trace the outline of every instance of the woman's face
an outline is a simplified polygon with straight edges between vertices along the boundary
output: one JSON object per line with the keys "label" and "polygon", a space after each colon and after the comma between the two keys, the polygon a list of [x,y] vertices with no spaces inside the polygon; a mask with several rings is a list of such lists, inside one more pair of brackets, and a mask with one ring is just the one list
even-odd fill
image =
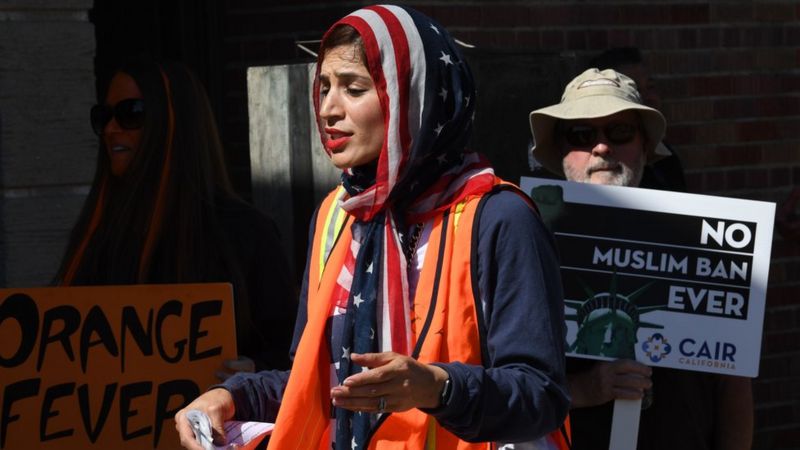
{"label": "woman's face", "polygon": [[[121,127],[113,116],[103,130],[102,139],[109,157],[112,175],[119,177],[125,173],[139,148],[142,132],[142,128],[132,129],[126,129]],[[143,99],[142,94],[137,84],[131,76],[122,72],[118,72],[114,75],[109,86],[105,100],[105,104],[113,108],[121,101],[129,99]]]}
{"label": "woman's face", "polygon": [[354,45],[343,45],[328,50],[320,67],[320,94],[319,115],[324,134],[323,139],[327,151],[336,167],[342,169],[362,166],[379,158],[384,139],[384,119],[376,87],[360,55],[360,49]]}

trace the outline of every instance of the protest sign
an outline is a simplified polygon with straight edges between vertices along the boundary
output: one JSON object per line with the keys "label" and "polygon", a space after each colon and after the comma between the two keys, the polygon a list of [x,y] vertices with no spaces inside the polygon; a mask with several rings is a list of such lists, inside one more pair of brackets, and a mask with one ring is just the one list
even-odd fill
{"label": "protest sign", "polygon": [[521,186],[536,202],[545,221],[554,233],[560,254],[568,332],[569,355],[597,359],[629,358],[654,366],[755,377],[758,373],[775,204],[765,202],[622,187],[576,183],[534,178],[522,178]]}
{"label": "protest sign", "polygon": [[154,285],[13,289],[0,289],[0,445],[1,449],[72,449],[95,448],[133,449],[147,448],[180,449],[172,420],[175,413],[217,381],[213,373],[221,369],[223,360],[237,357],[231,284],[214,284]]}

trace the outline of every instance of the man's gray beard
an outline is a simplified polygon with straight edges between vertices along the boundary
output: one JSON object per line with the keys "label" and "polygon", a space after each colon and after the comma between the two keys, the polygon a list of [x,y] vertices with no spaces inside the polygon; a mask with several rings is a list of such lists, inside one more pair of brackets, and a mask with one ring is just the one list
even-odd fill
{"label": "man's gray beard", "polygon": [[622,169],[620,173],[615,173],[603,184],[607,185],[626,186],[631,186],[638,187],[642,179],[645,160],[644,155],[634,162],[634,167],[627,165],[612,158],[604,158],[602,162],[591,166],[582,171],[568,165],[566,158],[562,160],[562,165],[566,180],[587,183],[589,183],[592,172],[595,168],[607,165],[617,165]]}

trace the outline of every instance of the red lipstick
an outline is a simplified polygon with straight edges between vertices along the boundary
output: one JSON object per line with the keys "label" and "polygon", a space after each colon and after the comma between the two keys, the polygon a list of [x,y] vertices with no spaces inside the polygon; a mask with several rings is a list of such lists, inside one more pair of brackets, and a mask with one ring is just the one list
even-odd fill
{"label": "red lipstick", "polygon": [[333,128],[325,128],[325,131],[329,138],[325,141],[325,145],[326,149],[330,152],[336,152],[346,145],[350,140],[352,135],[341,131],[337,129]]}

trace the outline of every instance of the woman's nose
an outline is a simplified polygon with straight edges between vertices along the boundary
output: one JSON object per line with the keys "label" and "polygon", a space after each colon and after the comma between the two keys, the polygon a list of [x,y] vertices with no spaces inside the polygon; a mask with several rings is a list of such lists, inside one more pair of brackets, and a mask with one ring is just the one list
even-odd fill
{"label": "woman's nose", "polygon": [[340,104],[338,97],[333,91],[329,91],[322,99],[320,105],[320,118],[329,123],[339,120],[343,117],[343,109]]}
{"label": "woman's nose", "polygon": [[121,131],[121,128],[114,117],[111,117],[111,118],[106,124],[103,129],[103,133],[106,134],[117,132]]}

